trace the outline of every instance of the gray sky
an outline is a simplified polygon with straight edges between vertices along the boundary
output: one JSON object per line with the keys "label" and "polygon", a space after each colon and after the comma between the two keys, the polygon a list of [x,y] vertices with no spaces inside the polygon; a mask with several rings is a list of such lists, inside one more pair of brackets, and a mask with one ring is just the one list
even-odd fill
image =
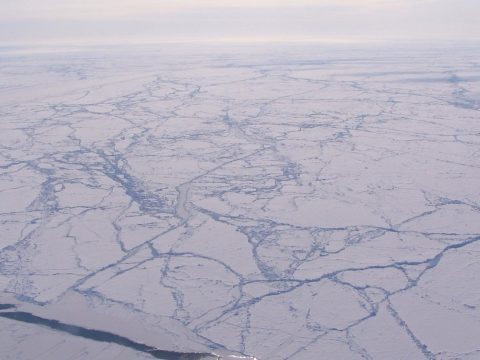
{"label": "gray sky", "polygon": [[204,40],[237,41],[288,40],[317,40],[337,42],[401,39],[406,40],[480,40],[480,0],[175,0],[0,0],[0,44],[61,42],[68,43],[103,43],[179,41]]}

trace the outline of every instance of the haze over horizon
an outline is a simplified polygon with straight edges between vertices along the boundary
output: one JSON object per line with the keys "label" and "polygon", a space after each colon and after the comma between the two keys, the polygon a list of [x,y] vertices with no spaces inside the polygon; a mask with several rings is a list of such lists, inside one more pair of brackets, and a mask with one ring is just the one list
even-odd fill
{"label": "haze over horizon", "polygon": [[0,41],[5,45],[26,43],[31,44],[54,43],[130,43],[178,41],[294,41],[317,40],[331,42],[394,40],[436,41],[440,40],[467,41],[480,39],[480,27],[477,17],[480,12],[480,2],[473,0],[368,0],[362,2],[349,0],[302,0],[298,1],[274,0],[241,1],[235,0],[181,0],[173,2],[146,0],[132,0],[74,1],[46,0],[41,2],[30,0],[5,0],[0,15]]}

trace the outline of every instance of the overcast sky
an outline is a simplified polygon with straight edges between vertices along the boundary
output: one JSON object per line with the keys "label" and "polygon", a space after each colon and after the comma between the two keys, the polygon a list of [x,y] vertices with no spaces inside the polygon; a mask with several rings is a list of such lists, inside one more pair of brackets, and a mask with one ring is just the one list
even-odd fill
{"label": "overcast sky", "polygon": [[67,43],[150,42],[204,40],[295,40],[356,41],[400,39],[409,40],[480,40],[480,0],[176,0],[0,0],[0,42],[4,44],[35,42],[40,43],[63,42]]}

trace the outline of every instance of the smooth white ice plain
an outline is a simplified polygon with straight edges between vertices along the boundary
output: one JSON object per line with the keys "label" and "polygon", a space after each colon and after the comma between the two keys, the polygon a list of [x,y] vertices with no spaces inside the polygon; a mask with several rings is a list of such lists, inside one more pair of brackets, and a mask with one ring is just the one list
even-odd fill
{"label": "smooth white ice plain", "polygon": [[181,352],[165,354],[166,358],[256,357],[263,360],[372,359],[480,359],[480,49],[465,47],[411,48],[407,49],[309,46],[206,48],[168,45],[154,47],[102,48],[49,52],[3,49],[0,54],[0,358],[4,359],[154,359],[152,349]]}

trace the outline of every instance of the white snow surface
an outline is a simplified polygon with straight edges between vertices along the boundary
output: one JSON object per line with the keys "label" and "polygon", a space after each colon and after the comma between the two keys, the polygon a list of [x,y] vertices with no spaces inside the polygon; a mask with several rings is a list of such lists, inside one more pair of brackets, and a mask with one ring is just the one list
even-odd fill
{"label": "white snow surface", "polygon": [[[220,356],[254,356],[261,360],[368,359],[480,359],[480,48],[450,47],[398,49],[336,46],[214,47],[166,45],[146,47],[80,49],[76,51],[38,52],[0,50],[0,303],[16,305],[0,313],[22,311],[47,319],[112,333],[164,350],[214,353]],[[0,359],[146,359],[152,356],[115,344],[102,343],[38,325],[0,317]]]}

